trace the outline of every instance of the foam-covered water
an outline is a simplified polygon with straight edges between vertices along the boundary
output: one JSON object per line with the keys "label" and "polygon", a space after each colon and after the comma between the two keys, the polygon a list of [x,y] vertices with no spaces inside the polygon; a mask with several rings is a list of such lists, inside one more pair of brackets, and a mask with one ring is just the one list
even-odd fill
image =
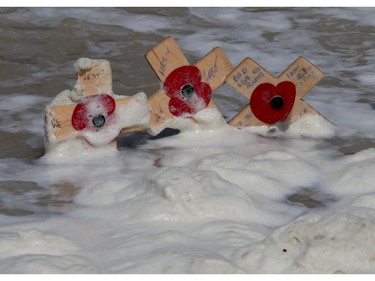
{"label": "foam-covered water", "polygon": [[[372,48],[375,42],[373,8],[206,8],[92,8],[61,8],[3,9],[0,18],[0,36],[2,44],[0,76],[0,243],[0,272],[5,273],[375,273],[375,185],[374,74],[375,53]],[[271,133],[263,128],[238,129],[222,127],[222,123],[207,124],[198,131],[192,130],[164,138],[153,138],[144,133],[123,134],[118,140],[119,151],[109,148],[81,154],[66,146],[69,157],[44,153],[44,109],[58,93],[75,85],[74,62],[81,57],[109,59],[112,69],[114,94],[130,96],[143,91],[150,97],[161,85],[144,58],[145,52],[167,35],[175,37],[191,64],[217,46],[222,47],[234,66],[249,56],[276,76],[302,54],[325,73],[325,77],[304,99],[335,125],[317,117],[305,118],[295,123],[286,131],[275,129]],[[213,98],[227,121],[246,104],[246,99],[225,84],[214,93]],[[201,111],[196,117],[204,121],[213,116],[209,111]]]}

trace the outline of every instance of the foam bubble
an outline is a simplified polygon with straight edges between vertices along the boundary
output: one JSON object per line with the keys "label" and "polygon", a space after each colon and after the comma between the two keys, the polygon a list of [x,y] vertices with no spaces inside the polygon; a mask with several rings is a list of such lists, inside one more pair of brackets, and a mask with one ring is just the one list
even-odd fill
{"label": "foam bubble", "polygon": [[247,249],[241,250],[238,254],[239,260],[242,267],[251,267],[252,272],[262,273],[266,272],[271,273],[300,273],[304,272],[317,273],[368,273],[373,272],[372,262],[375,251],[372,241],[374,236],[375,227],[374,218],[374,211],[369,211],[366,215],[359,209],[346,209],[337,211],[315,212],[302,216],[293,222],[286,226],[279,228],[262,243],[250,245]]}
{"label": "foam bubble", "polygon": [[[214,101],[220,106],[224,99],[230,106],[221,106],[221,112],[206,108],[193,116],[197,124],[192,125],[189,119],[173,119],[181,129],[181,134],[157,140],[135,134],[130,145],[127,138],[119,151],[111,146],[86,150],[81,140],[70,140],[59,144],[40,159],[0,158],[1,175],[0,188],[0,271],[19,273],[259,273],[373,273],[374,247],[374,152],[371,139],[374,134],[371,80],[373,54],[372,49],[373,9],[279,9],[269,8],[199,9],[73,9],[19,9],[3,10],[9,38],[5,63],[14,67],[13,77],[0,82],[5,91],[18,91],[20,87],[41,88],[39,83],[71,74],[71,62],[60,65],[51,41],[42,42],[51,53],[41,55],[48,64],[43,71],[18,74],[19,69],[36,70],[40,61],[27,56],[38,51],[46,29],[53,27],[52,38],[62,31],[75,30],[69,36],[97,57],[108,55],[107,59],[121,62],[120,67],[130,68],[121,55],[131,42],[146,49],[155,44],[160,36],[170,35],[170,26],[174,26],[174,36],[191,63],[218,46],[223,48],[234,66],[248,55],[277,77],[299,54],[304,56],[325,72],[325,77],[305,100],[335,125],[328,124],[324,119],[305,117],[284,128],[278,126],[238,130],[226,125],[222,117],[238,112],[248,101],[234,90]],[[43,109],[50,99],[31,93],[0,95],[1,130],[17,133],[31,132],[38,136],[43,135]],[[127,124],[147,122],[147,108],[141,105],[146,96],[141,95],[135,105],[126,109],[127,115],[116,116],[117,122]],[[81,99],[82,88],[77,87],[70,91],[63,92],[57,104],[74,104]],[[357,146],[347,156],[341,153],[346,144],[338,144],[340,151],[331,145],[333,132]],[[12,217],[9,208],[20,206],[25,210],[23,217]],[[12,35],[25,30],[27,44]],[[68,58],[76,54],[74,50],[61,48]],[[143,85],[148,73],[140,71],[139,82]],[[95,42],[84,41],[89,33],[100,40]],[[7,183],[20,179],[23,184],[15,188]],[[19,51],[27,51],[20,57],[13,55],[15,46]],[[39,206],[44,212],[25,215]],[[367,145],[360,143],[363,136],[370,139]],[[134,55],[136,65],[142,64]],[[54,209],[45,205],[52,202]]]}
{"label": "foam bubble", "polygon": [[35,230],[22,230],[15,233],[7,232],[0,232],[0,247],[2,250],[2,262],[0,265],[1,272],[16,273],[76,273],[80,272],[91,273],[95,273],[97,270],[86,257],[80,255],[80,250],[73,242],[61,236],[49,233],[45,233]]}

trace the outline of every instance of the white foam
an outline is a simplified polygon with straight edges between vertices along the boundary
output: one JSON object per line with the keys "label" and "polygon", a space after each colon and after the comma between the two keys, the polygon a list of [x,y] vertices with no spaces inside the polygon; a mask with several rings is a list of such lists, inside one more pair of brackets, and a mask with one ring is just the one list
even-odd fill
{"label": "white foam", "polygon": [[191,116],[173,116],[164,122],[163,127],[159,127],[151,126],[149,131],[153,135],[157,135],[162,129],[167,128],[172,128],[177,129],[183,132],[207,130],[219,129],[227,126],[226,122],[219,110],[215,107],[216,108],[205,108],[199,111],[195,114]]}
{"label": "white foam", "polygon": [[336,132],[335,126],[322,116],[314,114],[306,114],[291,124],[287,130],[286,133],[288,136],[299,137],[327,138],[333,137]]}
{"label": "white foam", "polygon": [[326,174],[327,172],[326,181],[327,179],[326,187],[327,191],[333,192],[338,196],[348,195],[355,196],[375,192],[374,180],[374,176],[371,171],[373,171],[375,167],[375,149],[371,148],[360,152],[354,155],[344,157],[344,158],[336,162],[340,162],[335,168],[331,167],[327,168]]}
{"label": "white foam", "polygon": [[89,70],[91,69],[94,62],[92,59],[88,58],[79,58],[74,65],[75,68],[77,73],[78,73],[83,70]]}
{"label": "white foam", "polygon": [[[86,151],[81,140],[63,142],[38,161],[15,158],[1,158],[0,272],[7,273],[284,273],[374,273],[375,191],[375,153],[373,147],[344,156],[329,144],[334,133],[355,142],[363,137],[374,138],[373,109],[369,104],[356,102],[364,96],[371,102],[371,42],[366,32],[373,27],[373,9],[287,9],[283,11],[244,9],[192,9],[190,14],[167,16],[162,12],[136,14],[117,9],[23,9],[19,11],[4,12],[4,16],[16,25],[26,23],[33,26],[54,27],[69,17],[77,25],[95,23],[110,33],[109,25],[121,26],[127,41],[130,28],[142,33],[134,33],[139,44],[153,45],[147,39],[151,33],[161,36],[170,35],[171,27],[179,31],[174,34],[184,53],[191,57],[200,57],[214,47],[223,47],[234,66],[248,55],[276,76],[301,54],[321,68],[327,77],[305,99],[334,125],[321,118],[307,116],[290,125],[286,132],[277,127],[237,130],[226,125],[218,111],[205,109],[193,116],[198,125],[191,126],[187,119],[178,120],[183,132],[171,137],[148,141],[144,145],[136,140],[136,149],[126,144],[119,151],[109,146]],[[41,98],[35,94],[0,95],[1,130],[15,132],[31,132],[39,136],[43,135],[43,109],[50,98]],[[39,206],[44,211],[31,216],[13,217],[6,215],[6,207],[17,199],[17,207],[23,203],[34,204],[63,203],[58,215],[47,207]],[[29,85],[47,77],[60,77],[69,67],[53,65],[41,73],[0,82],[4,86]],[[117,56],[121,45],[106,41],[87,43],[88,50],[97,55],[105,53]],[[225,102],[239,101],[238,108],[223,107],[222,115],[239,111],[245,105],[234,95],[225,95]],[[59,95],[61,105],[80,99],[80,89]],[[118,121],[131,123],[144,117],[137,115],[142,108],[129,108],[127,117]],[[7,181],[34,182],[40,189],[20,187],[9,188]],[[59,202],[68,194],[53,189],[57,185],[70,188],[77,194]]]}
{"label": "white foam", "polygon": [[305,272],[314,273],[373,273],[373,258],[375,251],[373,244],[375,227],[374,211],[369,209],[366,215],[362,210],[348,208],[335,211],[315,212],[302,216],[290,224],[278,229],[264,241],[261,243],[249,245],[247,249],[240,250],[237,256],[242,267],[250,267],[252,272],[263,273],[301,273]]}
{"label": "white foam", "polygon": [[[85,139],[89,143],[94,146],[103,146],[108,144],[115,140],[120,133],[123,128],[128,128],[137,126],[140,128],[148,128],[149,124],[149,120],[150,112],[149,107],[147,101],[147,96],[143,93],[138,93],[137,95],[130,97],[126,97],[132,101],[117,106],[115,113],[107,118],[106,125],[102,128],[94,131],[90,130],[83,130],[82,135]],[[117,96],[118,98],[121,96]]]}
{"label": "white foam", "polygon": [[[74,105],[83,100],[84,87],[78,80],[72,90],[64,90],[57,95],[46,108],[45,113],[46,118],[44,126],[45,132],[45,144],[47,155],[44,159],[51,159],[49,160],[63,158],[70,159],[77,155],[86,155],[91,153],[100,154],[100,148],[97,152],[93,152],[93,147],[109,146],[109,150],[112,150],[116,144],[116,139],[122,130],[126,128],[136,127],[145,129],[149,127],[150,110],[145,93],[141,92],[133,96],[123,96],[112,93],[107,93],[117,100],[117,104],[114,113],[106,117],[104,126],[100,128],[93,128],[90,126],[81,131],[74,130],[64,139],[59,139],[55,133],[55,129],[51,121],[55,117],[54,112],[50,107],[70,104]],[[76,71],[91,69],[94,60],[87,58],[81,58],[76,61],[75,65]],[[105,111],[104,105],[95,101],[87,105],[88,114],[94,115]]]}
{"label": "white foam", "polygon": [[[241,131],[228,127],[215,130],[191,131],[149,143],[137,151],[118,151],[114,154],[96,155],[92,154],[90,159],[69,162],[45,166],[42,161],[38,166],[25,168],[19,176],[38,182],[49,181],[56,182],[68,179],[81,187],[74,200],[76,208],[65,215],[44,221],[30,222],[26,225],[15,225],[7,232],[9,237],[16,237],[19,231],[38,230],[26,244],[18,244],[23,250],[14,251],[8,237],[3,237],[3,261],[1,265],[4,271],[11,272],[10,263],[15,262],[14,270],[21,272],[61,272],[64,268],[69,272],[148,272],[161,273],[184,272],[188,273],[293,272],[297,273],[372,272],[371,263],[373,248],[374,219],[372,213],[374,208],[373,167],[374,153],[373,149],[348,156],[334,159],[314,149],[314,143],[305,140],[266,138],[255,135],[245,130]],[[309,211],[301,204],[286,203],[287,197],[307,188],[317,193],[331,193],[337,202],[321,201],[330,207]],[[35,252],[36,248],[53,256],[49,260]],[[56,240],[58,244],[51,242],[50,233],[58,233]],[[40,239],[39,247],[32,246]],[[351,255],[355,257],[356,262],[352,262]],[[25,253],[31,258],[25,259]],[[4,226],[0,231],[6,231]]]}
{"label": "white foam", "polygon": [[80,250],[73,242],[61,236],[49,233],[45,233],[32,229],[33,230],[17,231],[16,233],[6,232],[0,232],[0,247],[2,250],[2,260],[0,267],[0,272],[17,273],[23,272],[34,273],[94,273],[98,270],[90,264],[90,260],[80,254]]}

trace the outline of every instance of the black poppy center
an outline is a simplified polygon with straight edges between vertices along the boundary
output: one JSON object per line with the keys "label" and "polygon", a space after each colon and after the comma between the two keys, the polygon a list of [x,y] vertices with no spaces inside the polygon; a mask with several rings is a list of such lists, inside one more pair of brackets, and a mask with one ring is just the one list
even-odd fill
{"label": "black poppy center", "polygon": [[194,93],[194,87],[192,85],[188,84],[184,85],[181,91],[183,97],[187,99],[189,99]]}
{"label": "black poppy center", "polygon": [[105,118],[104,115],[100,114],[98,114],[94,116],[92,120],[93,125],[97,128],[99,128],[103,126],[104,126],[105,122]]}
{"label": "black poppy center", "polygon": [[272,108],[277,109],[279,109],[283,107],[284,103],[284,101],[282,97],[280,96],[275,96],[271,99],[270,103]]}

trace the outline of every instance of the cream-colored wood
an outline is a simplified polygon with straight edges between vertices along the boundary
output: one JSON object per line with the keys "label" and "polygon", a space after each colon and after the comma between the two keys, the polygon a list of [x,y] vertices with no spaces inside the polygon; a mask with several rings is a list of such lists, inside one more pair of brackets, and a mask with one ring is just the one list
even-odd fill
{"label": "cream-colored wood", "polygon": [[144,132],[145,130],[144,128],[136,127],[130,127],[126,128],[123,128],[121,131],[122,134],[130,133],[135,132]]}
{"label": "cream-colored wood", "polygon": [[228,122],[228,124],[232,126],[237,128],[241,128],[251,126],[270,126],[256,118],[254,114],[253,114],[249,105],[246,105],[241,111]]}
{"label": "cream-colored wood", "polygon": [[[283,81],[291,81],[296,87],[296,96],[293,108],[288,117],[287,122],[293,122],[305,114],[319,114],[318,112],[302,100],[300,99],[309,91],[323,78],[324,74],[310,62],[303,57],[299,57],[290,65],[276,78],[274,77],[253,60],[249,58],[245,58],[242,62],[229,73],[225,81],[244,96],[250,100],[252,94],[256,87],[263,83],[269,83],[275,85]],[[269,125],[257,119],[253,114],[249,105],[248,105],[227,123],[235,127],[246,126],[260,126]]]}
{"label": "cream-colored wood", "polygon": [[56,143],[66,140],[70,138],[74,138],[77,134],[76,130],[73,128],[71,119],[74,109],[76,105],[72,104],[71,105],[53,106],[47,107],[46,110],[45,126],[48,133],[49,134],[48,141]]}
{"label": "cream-colored wood", "polygon": [[151,131],[155,132],[156,134],[164,129],[166,127],[163,127],[165,122],[169,119],[174,117],[170,111],[169,110],[169,102],[170,98],[167,96],[163,90],[158,90],[155,94],[148,98],[148,100],[150,107],[151,113],[150,117],[150,121]]}
{"label": "cream-colored wood", "polygon": [[317,111],[308,104],[301,99],[296,99],[292,110],[287,120],[288,121],[291,123],[292,123],[297,120],[302,116],[305,114],[309,114],[320,115]]}
{"label": "cream-colored wood", "polygon": [[[77,137],[78,133],[72,125],[72,117],[76,104],[69,104],[71,105],[53,106],[47,107],[46,120],[45,120],[47,128],[50,128],[50,137],[56,142],[60,142],[72,138]],[[115,99],[117,109],[126,104],[133,102],[132,97],[126,97],[122,98]],[[121,131],[125,132],[129,132],[136,129],[136,127],[133,127],[128,129],[126,127]],[[145,128],[138,128],[137,129],[141,130],[145,130]]]}
{"label": "cream-colored wood", "polygon": [[190,65],[176,42],[173,37],[167,37],[162,41],[155,46],[146,53],[146,58],[152,68],[160,80],[164,82],[166,78],[173,70],[177,68],[186,65]]}
{"label": "cream-colored wood", "polygon": [[234,88],[240,93],[247,98],[250,99],[252,93],[259,84],[265,83],[269,83],[274,84],[277,79],[276,79],[253,60],[249,58],[245,58],[242,62],[229,73],[226,78],[226,82]]}
{"label": "cream-colored wood", "polygon": [[221,48],[216,47],[210,52],[197,62],[195,65],[200,71],[202,75],[202,81],[210,85],[211,89],[213,91],[222,85],[225,81],[227,75],[233,68],[231,63]]}
{"label": "cream-colored wood", "polygon": [[78,80],[84,87],[84,95],[86,96],[100,94],[112,94],[112,75],[109,61],[103,59],[99,60],[92,60],[93,62],[92,67],[89,69],[81,70],[77,72],[77,76]]}
{"label": "cream-colored wood", "polygon": [[[156,74],[163,83],[167,76],[175,69],[184,65],[190,65],[176,42],[172,37],[167,37],[146,53],[146,58]],[[221,48],[215,48],[195,64],[201,72],[202,78],[202,82],[208,83],[213,91],[224,83],[226,75],[234,68]],[[170,118],[176,118],[169,110],[169,103],[170,99],[165,93],[163,89],[158,91],[148,99],[151,108],[150,127],[151,134],[157,134],[166,128],[166,124]],[[216,108],[216,106],[211,98],[208,108]],[[196,122],[191,117],[190,121],[194,124]]]}
{"label": "cream-colored wood", "polygon": [[282,73],[277,79],[279,81],[290,81],[294,83],[296,87],[296,99],[300,99],[324,78],[324,74],[310,62],[302,56],[296,60],[285,70]]}
{"label": "cream-colored wood", "polygon": [[[68,104],[70,105],[52,106],[46,107],[45,122],[47,140],[50,142],[57,143],[72,138],[81,138],[79,132],[74,129],[72,125],[72,114],[77,104]],[[90,69],[78,69],[77,76],[78,81],[83,87],[83,97],[100,94],[107,94],[112,95],[112,77],[110,64],[107,60],[101,59],[99,60],[91,60],[92,64]],[[122,106],[133,101],[132,97],[125,97],[115,98],[116,105],[116,109],[121,110]],[[147,128],[135,127],[123,128],[122,132],[124,133],[139,130],[144,130]],[[107,146],[116,145],[116,140],[110,144]]]}

